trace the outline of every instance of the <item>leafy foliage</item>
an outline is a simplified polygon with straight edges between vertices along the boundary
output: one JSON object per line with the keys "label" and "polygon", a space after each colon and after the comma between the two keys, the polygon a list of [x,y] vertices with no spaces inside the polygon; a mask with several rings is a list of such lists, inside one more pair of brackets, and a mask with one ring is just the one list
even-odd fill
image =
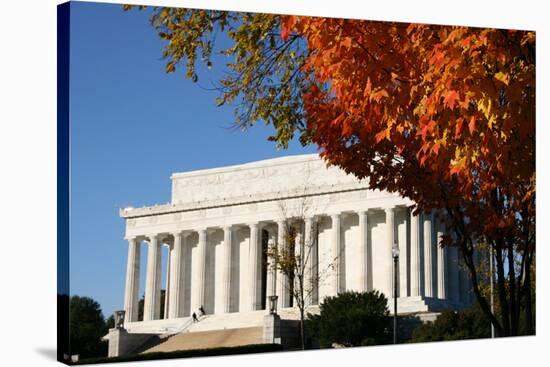
{"label": "leafy foliage", "polygon": [[491,335],[489,322],[479,307],[476,306],[469,309],[461,311],[445,311],[439,315],[434,322],[428,322],[420,326],[413,331],[413,335],[410,342],[423,342],[432,341],[455,340],[459,340],[481,338],[489,338]]}
{"label": "leafy foliage", "polygon": [[318,338],[322,347],[330,347],[333,342],[349,346],[374,345],[389,343],[391,338],[389,313],[386,297],[377,291],[370,292],[345,292],[333,297],[327,297],[320,305],[320,315],[308,314],[307,329],[313,336]]}
{"label": "leafy foliage", "polygon": [[[296,130],[304,131],[302,97],[300,82],[303,78],[302,66],[308,52],[305,44],[298,35],[283,37],[279,33],[280,16],[272,14],[225,12],[226,11],[154,7],[150,23],[166,43],[161,54],[166,60],[166,72],[170,73],[175,72],[178,66],[185,64],[185,77],[195,82],[199,80],[196,64],[198,59],[209,68],[214,67],[214,56],[221,55],[224,59],[233,60],[220,67],[228,69],[226,75],[215,87],[221,92],[217,100],[218,105],[235,104],[235,125],[245,130],[260,120],[275,127],[277,132],[269,139],[277,142],[280,146],[287,147]],[[227,36],[233,46],[225,49],[216,49],[216,40]],[[134,7],[129,5],[123,5],[125,11]]]}
{"label": "leafy foliage", "polygon": [[83,358],[96,357],[106,355],[106,343],[99,340],[108,332],[100,306],[96,301],[88,297],[82,297],[75,295],[70,298],[70,321],[69,325],[70,333],[70,354],[78,354]]}
{"label": "leafy foliage", "polygon": [[[286,16],[282,21],[282,34],[300,34],[305,38],[311,51],[302,68],[314,75],[314,80],[304,87],[304,103],[308,130],[312,131],[312,141],[319,146],[326,161],[362,178],[368,177],[371,188],[396,192],[415,201],[417,212],[445,208],[452,236],[446,236],[441,245],[459,247],[472,279],[475,293],[483,311],[491,320],[500,335],[517,335],[521,308],[530,315],[530,273],[535,247],[535,33],[521,31],[392,23],[324,18]],[[480,241],[490,244],[495,254],[498,294],[503,313],[499,321],[491,312],[486,299],[480,294],[474,259],[475,244]]]}

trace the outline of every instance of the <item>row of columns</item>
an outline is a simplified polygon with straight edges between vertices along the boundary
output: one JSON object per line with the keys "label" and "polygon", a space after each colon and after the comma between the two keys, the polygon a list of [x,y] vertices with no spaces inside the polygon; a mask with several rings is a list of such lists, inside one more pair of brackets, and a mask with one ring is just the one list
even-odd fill
{"label": "row of columns", "polygon": [[[459,267],[453,267],[447,278],[447,255],[457,262],[458,256],[456,249],[445,249],[437,245],[443,236],[443,229],[432,213],[421,216],[410,214],[410,253],[401,251],[399,291],[400,296],[418,296],[447,298],[448,282],[454,284],[453,292],[459,292]],[[184,254],[183,232],[171,233],[173,238],[168,265],[165,317],[170,318],[183,317],[182,297],[184,292],[183,269],[184,257],[191,254]],[[157,235],[149,235],[144,310],[144,320],[158,319],[160,315],[161,261],[161,249],[162,243]],[[261,242],[261,227],[259,223],[248,224],[250,232],[248,271],[240,274],[247,274],[249,289],[247,303],[249,310],[259,310],[262,304],[261,293],[262,251]],[[140,261],[139,241],[132,237],[129,241],[125,296],[125,308],[128,321],[138,321],[138,309]],[[231,226],[224,226],[223,230],[222,261],[220,289],[216,289],[215,300],[215,310],[226,313],[230,311],[231,289],[231,251],[233,230]],[[305,257],[303,243],[311,245],[309,256],[304,272],[306,304],[313,304],[315,275],[319,250],[313,235],[314,217],[304,218],[303,237],[297,238],[298,250]],[[199,229],[196,253],[198,258],[192,269],[191,310],[195,310],[204,304],[205,296],[207,229]],[[396,242],[395,207],[385,209],[386,229],[385,243],[375,244],[384,247],[384,280],[376,287],[389,296],[393,293],[393,273],[392,248]],[[330,283],[330,294],[337,294],[345,290],[341,280],[343,270],[341,264],[341,213],[330,214],[332,231],[331,239],[332,275]],[[366,210],[357,212],[359,232],[359,264],[360,278],[359,291],[369,291],[368,266],[373,264],[368,251],[368,216]],[[289,280],[271,261],[267,267],[266,296],[277,294],[280,308],[290,306]],[[277,246],[281,249],[287,249],[287,221],[277,221],[277,234],[269,233],[268,246],[272,251]],[[433,246],[437,247],[437,274],[433,274]],[[410,256],[410,274],[407,268],[407,256]],[[459,294],[453,294],[453,298],[459,299]],[[407,288],[410,281],[410,294]],[[424,234],[421,239],[421,227]],[[435,236],[437,243],[432,243]]]}

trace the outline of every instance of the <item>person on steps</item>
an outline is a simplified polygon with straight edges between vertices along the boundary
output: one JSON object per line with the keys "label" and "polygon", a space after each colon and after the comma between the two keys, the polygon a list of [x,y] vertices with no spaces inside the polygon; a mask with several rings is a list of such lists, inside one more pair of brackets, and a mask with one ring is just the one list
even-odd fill
{"label": "person on steps", "polygon": [[197,315],[194,311],[192,315],[193,321],[194,323],[199,321],[197,317]]}

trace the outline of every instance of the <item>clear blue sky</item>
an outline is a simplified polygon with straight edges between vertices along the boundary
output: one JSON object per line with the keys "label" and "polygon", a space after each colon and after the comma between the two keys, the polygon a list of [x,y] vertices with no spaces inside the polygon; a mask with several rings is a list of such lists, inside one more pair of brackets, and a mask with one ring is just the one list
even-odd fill
{"label": "clear blue sky", "polygon": [[[245,132],[228,130],[233,120],[232,108],[215,107],[216,93],[205,90],[183,77],[183,73],[164,74],[164,62],[160,59],[162,43],[148,22],[150,11],[123,12],[119,5],[76,2],[71,7],[71,205],[70,283],[71,294],[92,297],[100,303],[106,317],[123,306],[127,243],[124,239],[124,221],[117,215],[120,207],[169,203],[171,184],[169,177],[172,173],[241,163],[286,155],[316,152],[314,147],[303,148],[296,142],[287,150],[277,151],[273,143],[266,140],[273,128],[260,124]],[[201,84],[206,85],[220,73],[220,63],[214,60],[214,70],[202,72]],[[146,249],[142,245],[141,296],[144,288]]]}

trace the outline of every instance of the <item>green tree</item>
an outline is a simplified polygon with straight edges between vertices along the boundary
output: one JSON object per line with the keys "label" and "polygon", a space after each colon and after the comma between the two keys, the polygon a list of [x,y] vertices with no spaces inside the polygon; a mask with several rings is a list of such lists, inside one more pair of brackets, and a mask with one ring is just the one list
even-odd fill
{"label": "green tree", "polygon": [[107,329],[111,329],[115,327],[115,320],[114,315],[110,315],[106,320],[105,322],[106,326]]}
{"label": "green tree", "polygon": [[449,310],[441,313],[434,322],[428,322],[418,327],[414,330],[410,342],[423,342],[432,341],[457,340],[483,338],[489,338],[491,335],[490,323],[484,315],[480,307],[476,305],[466,310],[458,311],[453,311]]}
{"label": "green tree", "polygon": [[308,314],[307,329],[312,336],[319,339],[321,347],[331,347],[332,343],[342,344],[348,346],[375,345],[389,343],[391,339],[389,311],[386,297],[377,291],[365,292],[356,292],[352,291],[341,293],[333,297],[327,297],[320,305],[320,315]]}
{"label": "green tree", "polygon": [[100,340],[108,331],[99,303],[89,297],[82,297],[75,295],[70,298],[70,354],[79,354],[81,358],[97,357],[106,355],[106,343]]}

